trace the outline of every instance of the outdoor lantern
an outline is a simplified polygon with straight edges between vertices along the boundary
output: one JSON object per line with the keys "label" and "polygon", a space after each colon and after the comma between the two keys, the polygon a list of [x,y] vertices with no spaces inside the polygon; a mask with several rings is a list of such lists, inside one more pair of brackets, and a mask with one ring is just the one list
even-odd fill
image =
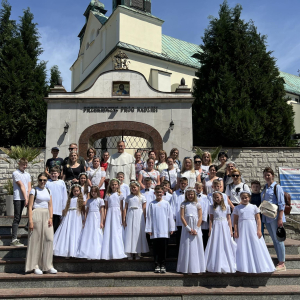
{"label": "outdoor lantern", "polygon": [[68,131],[69,127],[69,123],[66,122],[66,125],[64,127],[64,133],[66,134]]}
{"label": "outdoor lantern", "polygon": [[173,121],[174,120],[172,120],[169,125],[169,129],[172,130],[174,129],[174,125],[175,125]]}

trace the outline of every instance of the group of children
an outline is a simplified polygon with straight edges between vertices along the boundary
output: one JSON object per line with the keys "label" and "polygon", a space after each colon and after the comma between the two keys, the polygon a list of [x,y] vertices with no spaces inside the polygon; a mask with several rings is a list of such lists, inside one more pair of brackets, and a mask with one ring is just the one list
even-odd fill
{"label": "group of children", "polygon": [[213,193],[206,195],[202,193],[203,185],[198,181],[194,187],[187,187],[188,181],[184,176],[180,180],[180,188],[173,192],[167,180],[151,190],[151,178],[145,178],[145,188],[141,190],[138,182],[132,181],[129,186],[123,183],[124,175],[121,171],[116,178],[110,180],[105,197],[101,198],[98,186],[90,186],[87,173],[82,173],[79,177],[79,183],[72,186],[68,196],[63,180],[58,179],[59,170],[55,167],[50,170],[50,178],[45,186],[52,192],[53,206],[53,220],[55,233],[53,245],[56,256],[106,260],[128,258],[129,260],[140,259],[142,253],[150,252],[148,245],[152,245],[156,273],[166,273],[166,257],[168,240],[175,231],[178,253],[177,272],[186,273],[200,273],[205,271],[223,273],[231,273],[236,271],[252,273],[273,272],[275,268],[262,236],[260,216],[260,212],[257,206],[250,203],[251,195],[249,191],[242,191],[240,195],[241,201],[231,213],[226,194],[222,193],[220,180],[213,181]]}

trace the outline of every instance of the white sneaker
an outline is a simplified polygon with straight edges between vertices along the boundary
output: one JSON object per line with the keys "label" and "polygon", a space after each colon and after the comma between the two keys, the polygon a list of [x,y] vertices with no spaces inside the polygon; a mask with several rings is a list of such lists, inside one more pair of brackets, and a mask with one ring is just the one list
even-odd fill
{"label": "white sneaker", "polygon": [[34,274],[39,275],[43,275],[43,272],[39,269],[34,269]]}
{"label": "white sneaker", "polygon": [[138,254],[136,254],[135,257],[136,260],[139,260],[140,259],[140,255]]}
{"label": "white sneaker", "polygon": [[51,274],[56,274],[57,272],[57,270],[53,268],[52,268],[47,271],[47,272]]}

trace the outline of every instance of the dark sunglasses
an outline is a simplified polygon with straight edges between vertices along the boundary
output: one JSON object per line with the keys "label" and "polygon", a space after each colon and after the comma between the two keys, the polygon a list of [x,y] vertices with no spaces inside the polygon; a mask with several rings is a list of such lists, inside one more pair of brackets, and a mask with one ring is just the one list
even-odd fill
{"label": "dark sunglasses", "polygon": [[47,179],[40,179],[37,181],[42,182],[47,182]]}
{"label": "dark sunglasses", "polygon": [[194,163],[199,164],[203,161],[199,160],[198,161],[194,161]]}
{"label": "dark sunglasses", "polygon": [[69,151],[76,149],[77,148],[69,148]]}
{"label": "dark sunglasses", "polygon": [[231,177],[240,177],[240,175],[231,175]]}

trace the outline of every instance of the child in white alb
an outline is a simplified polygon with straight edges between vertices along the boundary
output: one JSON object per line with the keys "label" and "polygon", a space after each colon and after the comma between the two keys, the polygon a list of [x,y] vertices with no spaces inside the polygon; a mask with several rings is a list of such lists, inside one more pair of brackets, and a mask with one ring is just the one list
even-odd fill
{"label": "child in white alb", "polygon": [[59,226],[63,212],[65,208],[68,199],[68,195],[65,183],[64,181],[59,179],[60,171],[61,173],[60,167],[56,166],[50,169],[50,178],[47,182],[45,186],[47,188],[51,191],[52,195],[53,211],[53,225],[54,233],[55,233]]}
{"label": "child in white alb", "polygon": [[81,191],[83,195],[84,203],[86,206],[87,201],[90,197],[90,191],[91,187],[89,186],[88,179],[88,174],[86,173],[80,173],[79,176],[79,184],[81,187]]}
{"label": "child in white alb", "polygon": [[55,256],[72,257],[76,257],[79,243],[79,239],[81,234],[84,223],[85,215],[85,207],[80,185],[77,184],[72,186],[65,208],[63,211],[63,217],[62,221],[54,235],[53,248],[53,253]]}
{"label": "child in white alb", "polygon": [[203,191],[203,184],[200,182],[196,182],[195,185],[196,193],[198,201],[198,203],[200,203],[202,210],[202,222],[201,226],[203,245],[205,250],[207,243],[208,239],[209,225],[209,208],[210,204],[208,199],[207,196],[202,193]]}
{"label": "child in white alb", "polygon": [[181,235],[180,246],[177,265],[177,272],[186,273],[200,273],[206,271],[204,252],[202,237],[201,227],[202,219],[202,211],[201,206],[198,202],[195,188],[190,187],[186,189],[185,196],[185,201],[181,205],[181,220],[184,228]]}
{"label": "child in white alb", "polygon": [[248,273],[253,273],[274,272],[275,268],[264,240],[262,237],[261,227],[260,212],[259,208],[255,205],[249,203],[251,198],[250,192],[246,191],[241,191],[240,196],[241,204],[235,207],[233,212],[234,216],[234,236],[237,243],[237,251],[236,255],[237,271]]}
{"label": "child in white alb", "polygon": [[123,207],[123,211],[125,208],[125,200],[130,194],[130,190],[129,185],[128,185],[122,181],[124,181],[124,176],[125,176],[123,172],[118,172],[117,174],[117,178],[120,182],[120,190],[122,194],[123,198],[124,196]]}
{"label": "child in white alb", "polygon": [[145,190],[144,188],[143,190],[142,188],[141,193],[146,199],[146,212],[147,212],[149,204],[155,199],[154,189],[151,188],[152,181],[151,178],[148,177],[144,179]]}
{"label": "child in white alb", "polygon": [[82,231],[77,253],[77,257],[81,258],[94,259],[100,259],[102,251],[104,219],[105,218],[104,209],[104,201],[100,197],[100,191],[98,186],[92,186],[90,194],[91,194],[91,199],[87,200],[86,209],[86,219],[84,228]]}
{"label": "child in white alb", "polygon": [[172,193],[169,192],[173,190],[170,189],[170,183],[166,180],[162,182],[161,186],[162,186],[164,191],[163,200],[165,200],[170,203],[171,206]]}
{"label": "child in white alb", "polygon": [[225,205],[222,193],[220,192],[213,192],[213,205],[210,206],[210,211],[209,238],[205,252],[205,256],[207,271],[211,272],[224,273],[232,273],[236,272],[236,262],[235,258],[236,250],[236,245],[232,238],[232,227],[230,215],[230,207]]}
{"label": "child in white alb", "polygon": [[122,218],[123,212],[123,204],[124,198],[120,191],[120,181],[117,179],[111,179],[109,185],[104,201],[105,201],[105,214],[106,216],[104,233],[103,244],[101,258],[106,260],[115,259],[121,259],[127,257],[124,251],[123,234]]}
{"label": "child in white alb", "polygon": [[166,269],[165,265],[167,248],[167,243],[168,239],[175,229],[175,225],[172,210],[170,204],[166,201],[162,199],[163,193],[163,188],[158,184],[155,188],[155,192],[156,200],[152,201],[149,206],[147,213],[146,224],[145,232],[149,234],[151,239],[153,242],[153,252],[155,264],[155,273],[165,273]]}
{"label": "child in white alb", "polygon": [[140,194],[140,184],[136,181],[130,182],[130,188],[131,194],[126,198],[125,203],[126,201],[123,217],[123,222],[125,229],[125,241],[124,246],[128,259],[132,259],[132,254],[135,254],[135,259],[140,259],[141,253],[145,253],[149,252],[149,249],[146,237],[145,228],[146,206],[146,198]]}

